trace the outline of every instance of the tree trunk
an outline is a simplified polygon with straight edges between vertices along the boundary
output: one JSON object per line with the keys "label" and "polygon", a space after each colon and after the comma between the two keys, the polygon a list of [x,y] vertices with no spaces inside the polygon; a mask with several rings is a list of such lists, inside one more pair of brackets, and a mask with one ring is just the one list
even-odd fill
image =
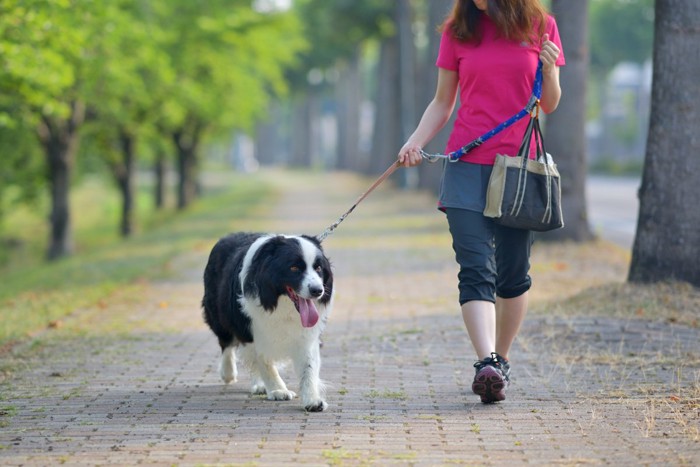
{"label": "tree trunk", "polygon": [[[410,0],[398,0],[396,7],[396,20],[398,25],[399,41],[399,61],[400,77],[399,81],[400,105],[398,113],[400,120],[400,139],[393,151],[394,158],[403,144],[410,136],[414,130],[417,123],[416,112],[416,65],[416,51],[412,29],[413,17]],[[397,179],[402,188],[417,188],[419,179],[419,172],[417,167],[399,171]]]}
{"label": "tree trunk", "polygon": [[44,117],[38,129],[39,138],[44,149],[47,160],[51,202],[49,245],[47,251],[47,260],[55,260],[73,253],[73,244],[69,197],[72,171],[79,142],[78,129],[83,122],[85,110],[82,103],[74,102],[71,107],[71,114],[67,120],[59,121]]}
{"label": "tree trunk", "polygon": [[289,162],[293,167],[308,167],[311,165],[312,155],[314,148],[314,133],[313,129],[314,115],[314,108],[316,99],[314,90],[310,90],[308,94],[294,103],[292,111],[291,136],[291,152]]}
{"label": "tree trunk", "polygon": [[64,135],[52,133],[49,140],[45,142],[45,148],[49,169],[49,179],[51,198],[50,227],[50,234],[47,258],[53,260],[73,254],[73,244],[69,197],[74,155],[67,148],[64,139]]}
{"label": "tree trunk", "polygon": [[155,181],[154,186],[154,202],[157,210],[162,210],[165,206],[166,190],[165,192],[166,184],[166,160],[165,153],[159,150],[156,155],[156,159],[153,168]]}
{"label": "tree trunk", "polygon": [[562,0],[552,0],[552,9],[558,24],[566,59],[566,66],[562,67],[560,78],[562,90],[562,97],[557,110],[545,120],[545,134],[546,148],[553,155],[561,175],[562,205],[565,224],[564,228],[539,235],[546,240],[571,240],[579,242],[591,240],[593,235],[589,226],[585,191],[587,167],[585,131],[586,113],[586,83],[589,61],[587,40],[588,16],[588,0],[578,0],[574,2]]}
{"label": "tree trunk", "polygon": [[197,123],[193,123],[191,128],[187,129],[183,128],[175,132],[173,136],[177,152],[177,165],[178,173],[177,196],[177,206],[178,210],[182,210],[189,206],[196,196],[198,191],[197,182],[197,152],[201,128]]}
{"label": "tree trunk", "polygon": [[381,45],[378,72],[378,87],[376,96],[375,120],[370,157],[368,166],[369,174],[381,174],[394,161],[402,144],[400,122],[398,116],[401,110],[398,82],[399,82],[399,51],[398,36],[383,40]]}
{"label": "tree trunk", "polygon": [[256,127],[254,138],[254,157],[259,164],[265,166],[279,165],[289,160],[291,152],[289,148],[289,121],[290,123],[289,112],[278,102],[273,102],[270,106],[269,115],[269,119],[259,123]]}
{"label": "tree trunk", "polygon": [[133,233],[134,223],[134,166],[135,162],[134,151],[134,138],[126,132],[122,130],[119,136],[120,144],[122,151],[123,163],[118,165],[113,169],[122,199],[122,207],[120,229],[120,234],[124,237],[128,237]]}
{"label": "tree trunk", "polygon": [[700,139],[697,134],[700,124],[700,80],[700,55],[696,52],[700,38],[700,3],[696,0],[657,0],[655,6],[655,30],[651,113],[644,168],[640,193],[640,207],[629,275],[629,282],[655,282],[669,280],[681,280],[700,287],[700,210],[696,207],[700,195]]}
{"label": "tree trunk", "polygon": [[338,113],[337,111],[338,142],[336,164],[336,168],[346,170],[357,170],[360,165],[360,150],[358,142],[360,141],[360,108],[362,101],[360,66],[360,54],[358,50],[350,59],[346,66],[338,84],[335,88],[337,93]]}

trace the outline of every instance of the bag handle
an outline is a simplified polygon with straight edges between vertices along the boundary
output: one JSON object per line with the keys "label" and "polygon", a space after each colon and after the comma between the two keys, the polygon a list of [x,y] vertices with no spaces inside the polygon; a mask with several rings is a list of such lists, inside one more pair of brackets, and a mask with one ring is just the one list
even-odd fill
{"label": "bag handle", "polygon": [[543,215],[542,222],[549,223],[553,214],[552,195],[552,174],[544,146],[544,139],[542,135],[539,119],[539,107],[536,112],[531,114],[531,118],[517,155],[521,158],[518,174],[518,182],[516,188],[514,203],[509,214],[517,217],[524,202],[528,177],[527,167],[530,160],[530,142],[534,134],[536,148],[535,161],[538,161],[542,157],[545,159],[543,165],[546,178],[546,187],[547,201],[545,211]]}

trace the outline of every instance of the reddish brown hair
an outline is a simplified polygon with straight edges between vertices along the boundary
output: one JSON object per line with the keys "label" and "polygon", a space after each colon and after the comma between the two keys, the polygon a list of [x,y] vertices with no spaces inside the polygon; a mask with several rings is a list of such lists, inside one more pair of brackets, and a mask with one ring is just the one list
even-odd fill
{"label": "reddish brown hair", "polygon": [[[543,35],[545,30],[546,20],[548,12],[539,0],[487,0],[487,13],[498,29],[502,37],[513,40],[530,42]],[[452,11],[445,21],[442,27],[448,27],[454,36],[461,41],[468,41],[480,42],[481,38],[480,20],[484,12],[478,9],[472,0],[455,0]]]}

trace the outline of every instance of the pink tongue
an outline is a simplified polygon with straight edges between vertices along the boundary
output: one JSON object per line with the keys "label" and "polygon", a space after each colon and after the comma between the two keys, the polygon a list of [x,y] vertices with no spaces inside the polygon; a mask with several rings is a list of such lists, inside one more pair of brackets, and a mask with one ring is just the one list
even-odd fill
{"label": "pink tongue", "polygon": [[308,328],[313,327],[317,322],[319,318],[318,312],[312,300],[306,299],[299,297],[299,311],[301,319],[302,326]]}

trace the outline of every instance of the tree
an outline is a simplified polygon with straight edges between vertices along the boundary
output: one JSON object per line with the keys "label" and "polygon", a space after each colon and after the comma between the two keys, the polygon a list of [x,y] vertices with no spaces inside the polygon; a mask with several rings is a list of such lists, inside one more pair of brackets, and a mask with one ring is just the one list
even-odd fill
{"label": "tree", "polygon": [[372,153],[368,169],[368,174],[381,174],[395,158],[401,145],[400,104],[401,100],[400,93],[400,88],[397,84],[400,80],[400,48],[397,34],[382,40],[380,48],[380,55],[377,72],[377,87],[375,101],[375,119],[372,143]]}
{"label": "tree", "polygon": [[263,117],[268,106],[271,96],[284,94],[287,89],[284,77],[285,70],[294,64],[298,53],[305,47],[299,19],[291,11],[267,12],[253,10],[250,0],[210,0],[206,2],[193,2],[189,0],[164,0],[151,2],[153,13],[161,28],[168,32],[159,44],[167,53],[175,75],[172,85],[166,89],[170,97],[166,107],[164,128],[168,130],[176,149],[179,178],[178,189],[178,208],[185,208],[193,199],[197,191],[196,175],[201,144],[206,138],[229,134],[236,129],[250,131],[257,120]]}
{"label": "tree", "polygon": [[172,85],[173,75],[167,56],[152,38],[162,35],[164,31],[156,30],[148,10],[136,0],[122,0],[106,4],[108,27],[106,31],[94,39],[97,54],[95,78],[86,84],[86,101],[92,118],[88,126],[87,142],[110,169],[122,198],[122,207],[120,229],[121,236],[129,236],[134,232],[135,202],[135,175],[137,163],[137,154],[143,154],[143,144],[149,136],[152,140],[164,109],[164,104],[169,97],[162,91]]}
{"label": "tree", "polygon": [[[181,176],[179,207],[186,207],[195,190],[195,174],[199,149],[205,138],[228,136],[234,129],[249,129],[264,115],[270,96],[283,94],[286,89],[284,74],[304,45],[300,22],[292,12],[267,13],[253,9],[249,0],[210,0],[204,3],[187,0],[116,0],[108,2],[89,0],[27,0],[0,1],[0,127],[13,138],[25,138],[31,128],[37,137],[31,144],[17,144],[13,156],[0,159],[3,168],[34,154],[37,146],[44,154],[51,202],[49,260],[70,254],[73,248],[69,196],[79,145],[86,132],[90,151],[83,151],[106,161],[117,181],[123,199],[122,234],[132,231],[133,179],[137,155],[144,139],[159,143],[151,152],[162,155],[164,132],[177,148]],[[12,170],[14,174],[30,179],[28,170]]]}
{"label": "tree", "polygon": [[566,59],[566,66],[562,67],[560,76],[562,91],[562,97],[558,108],[552,116],[546,119],[545,132],[547,150],[553,154],[562,178],[562,206],[564,213],[565,227],[542,235],[544,239],[586,241],[593,237],[588,222],[585,191],[585,185],[587,168],[586,159],[585,125],[586,119],[586,83],[588,68],[587,22],[588,14],[588,0],[579,0],[575,2],[560,0],[552,0],[552,11],[557,20]]}
{"label": "tree", "polygon": [[51,203],[49,244],[47,254],[48,259],[56,259],[70,254],[73,249],[69,193],[79,138],[79,131],[85,120],[85,102],[82,84],[90,79],[91,74],[95,69],[91,64],[93,57],[90,40],[101,28],[103,18],[101,6],[87,0],[77,0],[71,3],[59,0],[28,0],[24,2],[3,2],[0,6],[0,43],[3,52],[0,73],[0,87],[9,94],[2,106],[10,109],[9,123],[34,128],[46,160]]}
{"label": "tree", "polygon": [[639,192],[640,207],[628,281],[644,283],[671,280],[685,281],[700,287],[700,212],[696,202],[700,197],[700,141],[697,135],[700,124],[700,80],[700,56],[697,52],[697,45],[700,40],[700,3],[696,0],[656,0],[655,12],[652,99],[648,139],[641,187]]}

